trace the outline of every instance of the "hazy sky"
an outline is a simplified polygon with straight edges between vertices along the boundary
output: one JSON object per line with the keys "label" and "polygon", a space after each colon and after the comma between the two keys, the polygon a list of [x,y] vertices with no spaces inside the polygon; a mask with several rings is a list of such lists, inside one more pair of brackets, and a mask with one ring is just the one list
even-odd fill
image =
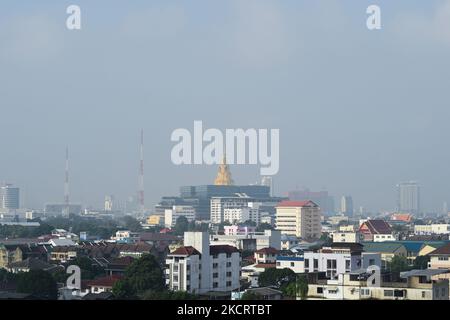
{"label": "hazy sky", "polygon": [[[151,207],[162,195],[177,195],[179,185],[212,183],[217,169],[213,166],[175,166],[170,162],[171,132],[178,127],[192,129],[194,120],[202,120],[207,128],[279,128],[281,140],[280,171],[275,178],[276,192],[282,194],[295,187],[326,188],[332,195],[352,194],[356,206],[362,205],[371,210],[395,208],[395,184],[404,180],[417,180],[421,183],[423,204],[428,209],[440,210],[443,201],[450,200],[450,157],[448,124],[450,117],[450,1],[319,1],[281,0],[113,1],[109,0],[83,1],[4,1],[0,5],[0,179],[23,188],[24,203],[29,207],[42,208],[44,203],[63,200],[64,155],[66,144],[71,150],[71,201],[100,206],[106,194],[113,194],[120,199],[137,193],[140,127],[145,130],[145,164],[146,206]],[[235,181],[241,185],[258,181],[259,166],[231,166]],[[82,12],[82,31],[70,31],[65,28],[66,9],[69,4],[80,4]],[[382,7],[382,31],[369,31],[366,27],[366,7],[374,2]]]}

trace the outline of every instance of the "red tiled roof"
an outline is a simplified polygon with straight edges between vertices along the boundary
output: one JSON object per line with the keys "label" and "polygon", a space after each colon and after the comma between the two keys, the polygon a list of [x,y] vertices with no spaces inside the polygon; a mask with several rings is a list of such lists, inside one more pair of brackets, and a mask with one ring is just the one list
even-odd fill
{"label": "red tiled roof", "polygon": [[318,207],[318,205],[312,201],[310,200],[306,200],[302,201],[283,201],[278,204],[277,207]]}
{"label": "red tiled roof", "polygon": [[237,252],[239,252],[239,250],[235,247],[228,245],[213,245],[211,246],[210,247],[210,255],[215,255],[223,253],[230,254]]}
{"label": "red tiled roof", "polygon": [[193,247],[191,246],[184,246],[178,248],[174,251],[169,254],[170,255],[184,255],[188,256],[195,255],[201,255],[199,251]]}
{"label": "red tiled roof", "polygon": [[449,243],[435,250],[428,254],[431,255],[450,255],[450,243]]}
{"label": "red tiled roof", "polygon": [[122,277],[123,276],[115,275],[111,275],[113,276],[108,276],[95,279],[87,282],[86,285],[89,287],[95,286],[102,287],[113,287],[115,283],[121,279]]}
{"label": "red tiled roof", "polygon": [[378,219],[376,220],[367,220],[367,221],[363,223],[363,225],[365,224],[369,230],[371,234],[391,234],[392,232],[392,228],[386,221]]}
{"label": "red tiled roof", "polygon": [[263,248],[259,250],[258,250],[254,253],[261,254],[277,254],[278,252],[278,250],[272,247],[267,247],[269,248]]}

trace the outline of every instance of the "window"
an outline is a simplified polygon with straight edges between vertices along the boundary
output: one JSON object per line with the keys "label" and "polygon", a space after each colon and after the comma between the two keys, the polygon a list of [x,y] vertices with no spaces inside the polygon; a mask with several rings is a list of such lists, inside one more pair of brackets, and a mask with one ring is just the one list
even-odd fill
{"label": "window", "polygon": [[313,264],[314,262],[314,269],[315,271],[318,270],[318,259],[314,259]]}
{"label": "window", "polygon": [[276,264],[278,266],[280,266],[281,264],[278,260]]}
{"label": "window", "polygon": [[226,265],[227,269],[228,268],[232,266],[232,263],[231,262],[227,262]]}
{"label": "window", "polygon": [[304,264],[305,268],[309,268],[309,259],[305,259],[304,262]]}
{"label": "window", "polygon": [[216,269],[218,267],[218,263],[213,263],[213,269]]}
{"label": "window", "polygon": [[295,267],[295,263],[293,262],[291,262],[290,265],[291,267]]}
{"label": "window", "polygon": [[438,260],[441,261],[448,261],[448,257],[439,257]]}
{"label": "window", "polygon": [[218,282],[214,282],[213,284],[213,288],[218,288]]}
{"label": "window", "polygon": [[173,278],[174,283],[175,282],[178,282],[178,275],[175,275]]}
{"label": "window", "polygon": [[232,276],[232,272],[227,272],[226,275],[227,277],[231,277]]}
{"label": "window", "polygon": [[345,268],[346,270],[350,270],[351,266],[351,261],[349,260],[345,260]]}
{"label": "window", "polygon": [[231,287],[232,286],[232,282],[231,281],[227,281],[226,284],[227,287]]}
{"label": "window", "polygon": [[321,287],[317,287],[317,293],[319,294],[323,294],[323,288]]}
{"label": "window", "polygon": [[216,272],[217,273],[213,273],[213,278],[218,278],[218,273]]}
{"label": "window", "polygon": [[421,293],[422,298],[425,298],[426,297],[426,293],[427,292],[423,291]]}
{"label": "window", "polygon": [[392,290],[384,290],[384,296],[387,297],[393,297],[394,295],[394,291]]}

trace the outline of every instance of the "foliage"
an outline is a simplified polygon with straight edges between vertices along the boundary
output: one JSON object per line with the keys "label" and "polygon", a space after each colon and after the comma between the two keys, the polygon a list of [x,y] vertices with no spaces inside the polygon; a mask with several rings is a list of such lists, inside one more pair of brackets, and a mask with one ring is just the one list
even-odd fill
{"label": "foliage", "polygon": [[416,269],[426,269],[428,268],[428,264],[430,260],[430,258],[427,254],[426,256],[417,256],[414,261],[413,268]]}
{"label": "foliage", "polygon": [[0,225],[0,238],[33,238],[48,234],[54,229],[51,225],[39,221],[35,221],[41,223],[41,225],[37,227],[33,227],[14,225]]}
{"label": "foliage", "polygon": [[197,300],[199,296],[192,294],[191,294],[185,291],[168,291],[170,290],[156,291],[149,290],[143,293],[142,295],[142,299],[145,300]]}
{"label": "foliage", "polygon": [[271,225],[267,223],[262,223],[258,225],[256,229],[257,232],[262,232],[266,230],[274,230],[274,227]]}
{"label": "foliage", "polygon": [[273,268],[269,268],[260,274],[258,280],[259,286],[264,287],[272,286],[283,291],[288,285],[288,284],[296,281],[296,276],[295,272],[290,269],[286,268],[282,269]]}
{"label": "foliage", "polygon": [[179,235],[183,235],[184,233],[185,232],[189,230],[189,224],[188,220],[185,216],[181,216],[177,218],[174,228],[175,234]]}
{"label": "foliage", "polygon": [[149,254],[145,254],[140,258],[134,261],[126,270],[124,278],[118,281],[113,288],[113,293],[117,298],[122,299],[137,297],[138,296],[149,290],[158,292],[164,290],[164,281],[163,272],[155,257]]}
{"label": "foliage", "polygon": [[54,300],[57,299],[57,284],[51,274],[45,271],[41,270],[32,270],[25,273],[19,273],[17,277],[17,292],[22,293],[28,293],[38,298]]}
{"label": "foliage", "polygon": [[93,262],[90,258],[83,256],[81,256],[71,261],[69,265],[76,265],[80,267],[81,271],[81,276],[83,280],[91,280],[101,275],[105,275],[105,269],[101,267],[97,264]]}
{"label": "foliage", "polygon": [[129,230],[132,232],[138,232],[142,231],[142,227],[139,221],[136,219],[130,216],[126,216],[122,218],[122,221],[125,229]]}
{"label": "foliage", "polygon": [[308,282],[306,276],[302,275],[297,277],[296,281],[292,282],[287,285],[283,291],[284,294],[288,296],[293,298],[297,298],[299,295],[302,300],[306,300],[307,299],[308,291]]}
{"label": "foliage", "polygon": [[388,262],[388,270],[390,270],[392,272],[399,272],[408,271],[411,269],[408,263],[408,261],[406,257],[400,256],[394,256],[390,262]]}
{"label": "foliage", "polygon": [[261,296],[251,291],[247,291],[242,295],[241,300],[261,300]]}

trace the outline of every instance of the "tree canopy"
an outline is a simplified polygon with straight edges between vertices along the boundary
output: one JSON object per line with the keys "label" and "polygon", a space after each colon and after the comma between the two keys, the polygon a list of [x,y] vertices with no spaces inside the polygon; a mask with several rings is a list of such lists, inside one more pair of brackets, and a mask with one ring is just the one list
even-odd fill
{"label": "tree canopy", "polygon": [[22,293],[28,293],[33,295],[34,297],[44,299],[57,299],[57,283],[53,278],[50,273],[42,270],[30,270],[29,272],[21,273],[17,274],[17,292]]}
{"label": "tree canopy", "polygon": [[164,281],[163,272],[155,257],[149,254],[145,254],[140,258],[133,262],[126,270],[124,278],[118,281],[113,288],[113,293],[117,298],[122,299],[132,298],[141,295],[147,291],[154,291],[159,292],[163,290],[165,285]]}
{"label": "tree canopy", "polygon": [[288,284],[296,281],[296,276],[295,272],[290,269],[286,268],[282,269],[270,268],[260,274],[258,280],[259,286],[263,287],[272,286],[283,291],[287,286]]}

